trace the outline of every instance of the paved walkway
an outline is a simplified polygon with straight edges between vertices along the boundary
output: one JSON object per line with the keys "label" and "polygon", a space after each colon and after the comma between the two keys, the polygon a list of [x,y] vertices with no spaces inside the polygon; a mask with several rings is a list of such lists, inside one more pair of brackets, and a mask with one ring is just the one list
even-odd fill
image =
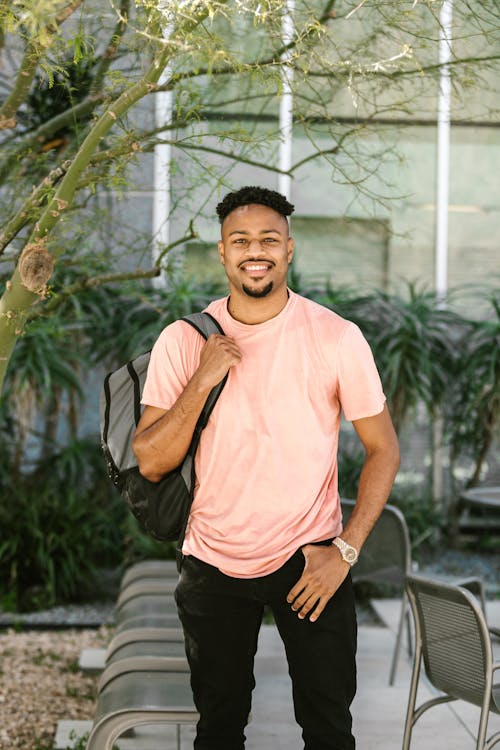
{"label": "paved walkway", "polygon": [[[384,620],[392,627],[384,628],[363,626],[359,628],[358,649],[358,692],[352,708],[358,750],[401,750],[411,670],[411,666],[404,652],[400,660],[395,685],[391,687],[387,684],[400,602],[385,601],[378,604],[378,611],[383,612]],[[280,639],[274,627],[263,628],[256,663],[257,686],[254,693],[253,718],[247,733],[247,750],[299,750],[303,747],[299,731],[295,726],[291,705],[291,692]],[[435,707],[421,717],[414,729],[411,749],[416,750],[475,750],[473,736],[479,721],[479,709],[462,701]],[[500,622],[500,601],[488,606],[491,622]],[[490,715],[489,734],[500,729],[500,716]],[[433,695],[423,683],[419,693],[419,702]],[[495,658],[500,661],[500,643]]]}
{"label": "paved walkway", "polygon": [[[404,722],[408,695],[411,666],[404,652],[400,659],[395,685],[390,688],[388,681],[390,663],[394,641],[394,633],[399,611],[399,602],[383,600],[375,605],[389,627],[363,626],[359,628],[358,651],[358,693],[353,705],[354,729],[357,740],[357,750],[401,750]],[[283,648],[276,627],[262,626],[255,670],[257,684],[253,697],[252,720],[247,729],[246,750],[301,750],[303,746],[300,733],[293,716],[291,689]],[[473,737],[479,720],[479,709],[461,701],[432,708],[417,722],[413,734],[411,750],[475,750]],[[171,728],[164,730],[159,737],[158,728],[139,728],[134,738],[125,738],[118,742],[119,750],[168,750],[175,747],[175,729]],[[182,750],[191,750],[195,728],[186,725],[182,730]],[[487,603],[490,622],[500,623],[500,601]],[[500,730],[500,716],[490,714],[488,734]],[[431,696],[430,689],[421,683],[419,701]],[[496,661],[500,661],[500,641],[495,641]]]}

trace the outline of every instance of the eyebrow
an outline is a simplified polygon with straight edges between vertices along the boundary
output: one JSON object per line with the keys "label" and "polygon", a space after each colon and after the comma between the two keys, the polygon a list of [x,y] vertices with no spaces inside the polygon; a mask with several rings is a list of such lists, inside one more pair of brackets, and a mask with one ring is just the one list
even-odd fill
{"label": "eyebrow", "polygon": [[[275,229],[264,229],[260,231],[260,234],[265,234],[274,233],[280,235],[282,233]],[[231,236],[237,234],[247,235],[251,233],[245,230],[234,230],[228,235]]]}

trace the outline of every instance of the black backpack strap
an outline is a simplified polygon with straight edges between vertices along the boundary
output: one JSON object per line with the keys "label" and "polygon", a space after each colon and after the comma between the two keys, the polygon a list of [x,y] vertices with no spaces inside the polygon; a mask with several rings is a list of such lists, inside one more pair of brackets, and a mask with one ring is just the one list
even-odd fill
{"label": "black backpack strap", "polygon": [[133,364],[133,361],[129,361],[126,366],[130,377],[133,383],[134,395],[134,419],[136,426],[138,425],[141,415],[140,403],[141,399],[140,386],[139,378]]}
{"label": "black backpack strap", "polygon": [[[196,425],[192,442],[189,451],[190,454],[194,442],[196,441],[194,448],[193,455],[196,450],[197,445],[201,432],[206,426],[211,413],[227,380],[228,374],[226,374],[222,381],[213,388],[210,393],[201,412]],[[210,314],[205,312],[189,314],[181,319],[187,322],[194,328],[206,339],[213,333],[219,333],[224,335],[224,331],[216,319]]]}
{"label": "black backpack strap", "polygon": [[110,408],[111,398],[109,382],[112,373],[108,373],[105,378],[103,386],[105,401],[104,424],[102,435],[102,443],[107,444],[110,416]]}
{"label": "black backpack strap", "polygon": [[[224,378],[211,390],[198,419],[188,451],[182,465],[181,473],[187,486],[191,486],[191,502],[193,498],[195,482],[195,465],[194,458],[200,439],[202,431],[206,426],[211,413],[223,389],[228,377],[227,373]],[[207,312],[189,314],[181,319],[196,329],[206,340],[212,333],[219,333],[224,335],[224,331],[216,319]],[[182,565],[183,556],[181,551],[189,516],[189,513],[185,520],[181,533],[177,542],[176,558],[179,573]]]}
{"label": "black backpack strap", "polygon": [[217,333],[224,335],[224,332],[218,321],[209,313],[204,312],[188,314],[181,319],[190,324],[194,328],[206,339],[212,334]]}

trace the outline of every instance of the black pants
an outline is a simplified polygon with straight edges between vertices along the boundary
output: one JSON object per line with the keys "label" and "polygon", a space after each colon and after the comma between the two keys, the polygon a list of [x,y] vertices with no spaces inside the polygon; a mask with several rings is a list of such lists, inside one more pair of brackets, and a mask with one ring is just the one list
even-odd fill
{"label": "black pants", "polygon": [[355,744],[351,729],[352,722],[349,708],[356,691],[356,672],[355,659],[357,630],[351,576],[347,577],[316,622],[300,620],[286,601],[286,595],[299,578],[304,566],[303,551],[299,550],[277,571],[264,577],[245,579],[228,577],[212,566],[190,556],[184,559],[181,576],[176,592],[176,599],[185,635],[186,651],[191,670],[191,682],[195,704],[200,714],[194,746],[195,750],[243,750],[245,740],[244,732],[251,706],[251,692],[255,685],[253,666],[264,605],[270,606],[285,647],[293,689],[295,717],[302,729],[305,750],[353,750]]}

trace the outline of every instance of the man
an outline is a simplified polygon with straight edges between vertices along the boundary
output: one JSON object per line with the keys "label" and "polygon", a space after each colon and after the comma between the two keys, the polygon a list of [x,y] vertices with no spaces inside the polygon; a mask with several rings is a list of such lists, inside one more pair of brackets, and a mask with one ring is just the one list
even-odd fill
{"label": "man", "polygon": [[[216,208],[222,226],[218,251],[229,282],[230,296],[210,304],[207,309],[220,323],[227,336],[213,335],[206,342],[181,320],[164,329],[153,350],[143,395],[144,411],[133,443],[141,473],[153,482],[183,461],[198,417],[211,388],[229,372],[228,380],[202,436],[196,459],[197,486],[183,549],[185,556],[176,598],[185,635],[194,699],[200,713],[195,750],[242,750],[254,684],[253,663],[264,605],[270,606],[285,646],[292,683],[296,719],[301,726],[306,750],[353,750],[350,707],[355,691],[356,626],[350,569],[383,508],[399,464],[398,445],[371,352],[356,325],[287,289],[287,272],[294,250],[287,219],[294,209],[282,195],[264,188],[248,187],[229,194]],[[337,487],[337,450],[341,407],[353,424],[366,452],[355,509],[343,530]]]}

